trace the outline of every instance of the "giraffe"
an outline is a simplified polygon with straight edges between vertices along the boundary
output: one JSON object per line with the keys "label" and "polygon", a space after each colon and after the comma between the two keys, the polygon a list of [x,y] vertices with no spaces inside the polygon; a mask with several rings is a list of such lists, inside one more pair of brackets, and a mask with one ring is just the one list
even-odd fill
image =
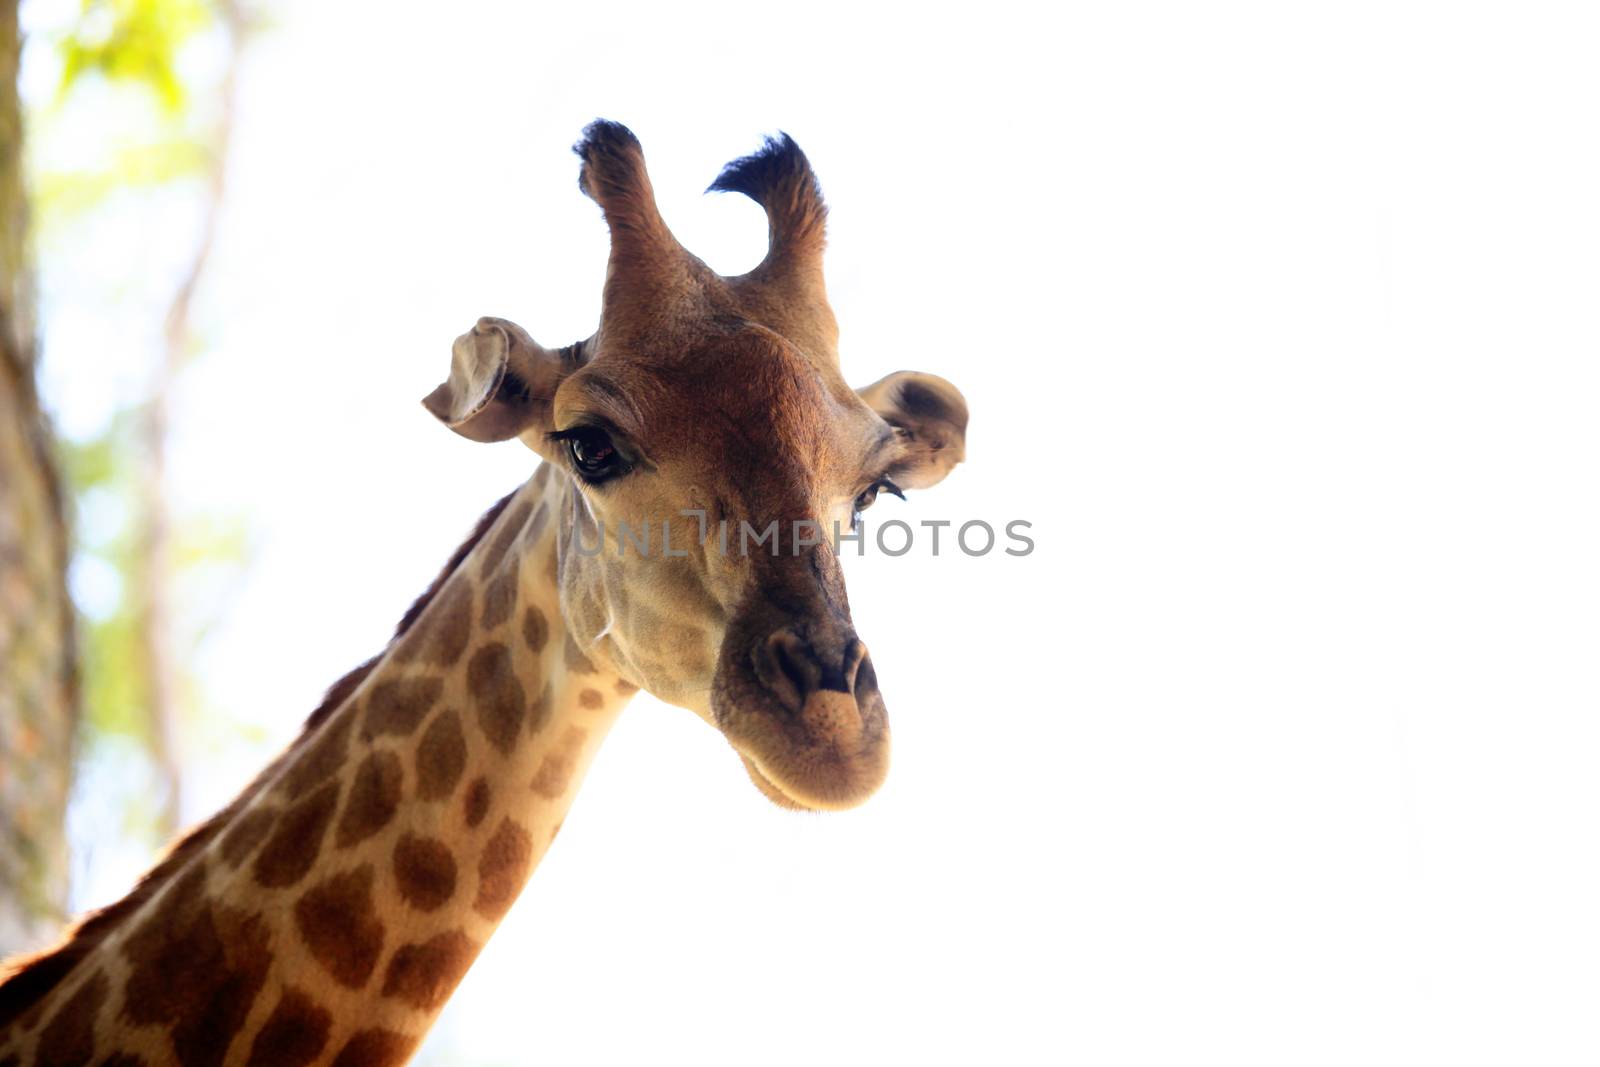
{"label": "giraffe", "polygon": [[[805,525],[852,527],[878,494],[932,486],[963,459],[967,406],[956,388],[934,375],[901,371],[857,391],[844,384],[822,271],[825,207],[808,159],[786,134],[725,167],[710,189],[749,194],[768,214],[769,252],[752,272],[731,278],[714,273],[678,243],[658,213],[639,141],[620,123],[595,121],[577,144],[580,189],[599,204],[612,236],[598,330],[583,342],[549,350],[507,319],[483,318],[453,344],[449,377],[422,402],[448,428],[478,442],[521,440],[543,459],[527,481],[493,506],[401,622],[386,649],[335,683],[296,739],[226,808],[179,840],[124,899],[81,919],[56,947],[0,968],[0,1067],[210,1065],[375,1067],[405,1062],[554,839],[598,745],[639,688],[696,713],[723,734],[762,794],[788,809],[843,809],[863,802],[885,778],[889,747],[887,717],[871,659],[852,626],[837,547]],[[605,531],[651,527],[666,541],[654,552]],[[744,552],[724,543],[728,523],[769,536]]]}

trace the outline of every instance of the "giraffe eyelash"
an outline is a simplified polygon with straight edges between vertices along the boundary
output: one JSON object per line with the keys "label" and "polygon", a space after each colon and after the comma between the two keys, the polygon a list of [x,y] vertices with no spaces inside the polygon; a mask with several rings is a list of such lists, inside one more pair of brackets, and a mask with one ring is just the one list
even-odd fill
{"label": "giraffe eyelash", "polygon": [[903,501],[906,499],[903,490],[885,475],[876,479],[853,500],[851,511],[851,531],[859,527],[863,512],[875,502],[880,492],[887,492]]}

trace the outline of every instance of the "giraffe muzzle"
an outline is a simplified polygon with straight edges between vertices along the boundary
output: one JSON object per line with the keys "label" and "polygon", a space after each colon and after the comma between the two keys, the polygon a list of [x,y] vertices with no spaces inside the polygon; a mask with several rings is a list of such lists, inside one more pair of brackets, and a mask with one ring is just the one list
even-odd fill
{"label": "giraffe muzzle", "polygon": [[888,769],[888,720],[867,649],[846,623],[824,615],[824,621],[791,622],[768,629],[759,625],[735,626],[722,650],[712,706],[716,723],[740,753],[753,780],[771,799],[784,806],[818,809],[848,808],[863,802],[881,783]]}

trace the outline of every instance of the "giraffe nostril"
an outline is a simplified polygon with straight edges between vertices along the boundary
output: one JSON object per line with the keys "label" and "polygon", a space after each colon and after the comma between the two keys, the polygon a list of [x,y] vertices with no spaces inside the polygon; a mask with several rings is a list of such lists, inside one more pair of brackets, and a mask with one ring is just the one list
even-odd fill
{"label": "giraffe nostril", "polygon": [[847,646],[845,652],[843,670],[844,691],[854,694],[857,690],[857,685],[860,669],[867,660],[867,650],[865,644],[858,639],[852,639]]}
{"label": "giraffe nostril", "polygon": [[855,663],[851,677],[851,692],[859,700],[863,695],[877,692],[877,682],[874,668],[865,646],[857,642],[860,654]]}
{"label": "giraffe nostril", "polygon": [[848,694],[854,694],[859,668],[866,655],[865,646],[857,639],[851,636],[845,645],[843,655],[836,660],[838,667],[822,667],[820,678],[816,688]]}
{"label": "giraffe nostril", "polygon": [[773,651],[778,668],[789,682],[802,697],[807,693],[810,687],[810,680],[801,660],[797,656],[804,656],[804,651],[793,648],[793,642],[785,640],[774,644]]}
{"label": "giraffe nostril", "polygon": [[789,710],[797,713],[803,705],[807,695],[816,688],[816,669],[803,642],[791,631],[784,629],[772,634],[757,646],[752,656],[757,679]]}

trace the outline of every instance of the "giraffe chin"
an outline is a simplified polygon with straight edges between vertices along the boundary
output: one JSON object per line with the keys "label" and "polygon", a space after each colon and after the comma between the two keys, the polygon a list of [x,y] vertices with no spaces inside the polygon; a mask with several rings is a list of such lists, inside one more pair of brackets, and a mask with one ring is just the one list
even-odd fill
{"label": "giraffe chin", "polygon": [[818,812],[847,810],[860,806],[873,794],[881,783],[887,768],[887,759],[880,762],[881,769],[870,783],[845,790],[822,782],[825,792],[793,783],[787,788],[782,787],[748,755],[741,752],[740,756],[749,777],[763,795],[779,807],[789,810]]}
{"label": "giraffe chin", "polygon": [[759,790],[776,805],[786,809],[800,811],[815,811],[824,810],[803,803],[791,797],[776,785],[761,771],[750,757],[741,753],[740,756],[749,777]]}

